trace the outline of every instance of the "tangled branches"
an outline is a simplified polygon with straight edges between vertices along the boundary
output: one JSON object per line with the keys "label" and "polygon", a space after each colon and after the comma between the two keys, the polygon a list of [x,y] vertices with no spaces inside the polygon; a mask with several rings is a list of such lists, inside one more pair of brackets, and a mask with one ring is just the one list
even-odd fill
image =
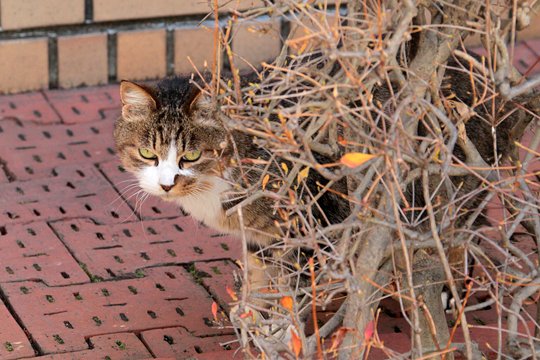
{"label": "tangled branches", "polygon": [[[395,358],[417,358],[428,354],[450,359],[457,351],[472,359],[481,356],[468,327],[471,313],[494,306],[498,316],[495,332],[499,338],[494,352],[522,359],[540,352],[540,320],[526,304],[537,300],[540,287],[539,253],[540,237],[539,166],[540,132],[530,131],[540,122],[540,98],[534,89],[540,82],[538,75],[529,79],[511,67],[517,31],[525,27],[540,7],[540,1],[496,2],[473,0],[441,1],[352,1],[330,7],[324,2],[281,0],[233,17],[249,19],[264,15],[286,20],[290,30],[281,55],[248,83],[233,69],[233,81],[214,81],[212,88],[229,129],[249,134],[265,153],[257,158],[237,158],[237,166],[247,175],[235,194],[239,200],[229,211],[242,217],[243,206],[264,199],[270,200],[281,233],[270,235],[277,240],[258,252],[269,272],[269,287],[257,290],[245,285],[233,317],[247,355],[292,358],[361,358],[374,346]],[[386,297],[398,302],[412,331],[410,352],[398,355],[373,336],[379,302]],[[339,223],[330,219],[336,209],[326,207],[321,198],[330,193],[340,198],[350,211]],[[443,289],[455,300],[454,327],[448,327],[440,299]],[[469,35],[480,36],[484,48],[482,57],[469,52],[464,42]],[[319,325],[317,311],[337,302],[339,306],[332,317]],[[227,48],[229,33],[217,33]],[[307,318],[315,325],[309,332],[303,326]],[[464,342],[456,343],[457,332]]]}

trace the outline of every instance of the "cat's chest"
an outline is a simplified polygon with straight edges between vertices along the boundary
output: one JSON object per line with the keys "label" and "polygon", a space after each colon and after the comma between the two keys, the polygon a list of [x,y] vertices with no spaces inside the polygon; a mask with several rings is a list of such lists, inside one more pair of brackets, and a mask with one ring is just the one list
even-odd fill
{"label": "cat's chest", "polygon": [[200,192],[196,194],[179,198],[177,201],[180,206],[193,217],[209,226],[222,231],[229,231],[229,229],[224,229],[223,226],[224,213],[222,205],[223,194],[230,189],[230,185],[225,180],[215,177],[209,177],[205,180],[211,185],[208,190]]}

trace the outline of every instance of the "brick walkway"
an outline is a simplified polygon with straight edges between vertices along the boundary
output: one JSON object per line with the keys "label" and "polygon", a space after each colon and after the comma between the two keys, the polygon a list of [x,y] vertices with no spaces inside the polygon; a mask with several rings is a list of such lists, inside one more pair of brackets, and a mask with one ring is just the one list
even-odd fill
{"label": "brick walkway", "polygon": [[[233,261],[240,253],[239,242],[201,226],[172,207],[151,198],[140,204],[127,174],[120,167],[113,150],[112,129],[120,108],[117,85],[62,91],[48,91],[0,97],[0,276],[1,297],[0,310],[0,359],[32,358],[49,359],[131,359],[168,358],[228,359],[234,357],[234,350],[225,350],[220,344],[235,340],[230,327],[218,328],[212,322],[211,307],[214,300],[224,312],[228,310],[226,287],[233,287],[232,272],[237,268]],[[395,334],[400,325],[393,325],[389,317],[380,326],[381,337],[391,339],[387,345],[405,351],[408,341],[405,334]],[[540,41],[532,41],[518,46],[520,70],[525,71],[540,55]],[[532,72],[540,70],[538,63]]]}
{"label": "brick walkway", "polygon": [[142,359],[155,357],[181,359],[191,356],[210,359],[218,357],[214,352],[221,351],[219,359],[233,358],[234,351],[224,351],[219,343],[235,340],[231,328],[220,329],[212,324],[212,302],[216,301],[225,311],[227,307],[226,285],[232,287],[233,260],[240,253],[238,241],[202,227],[175,208],[154,199],[138,204],[127,173],[120,167],[113,150],[112,128],[120,108],[117,85],[77,90],[41,92],[0,97],[1,190],[0,199],[0,280],[3,302],[0,307],[0,359],[13,359],[68,352],[63,355],[47,355],[44,359]]}

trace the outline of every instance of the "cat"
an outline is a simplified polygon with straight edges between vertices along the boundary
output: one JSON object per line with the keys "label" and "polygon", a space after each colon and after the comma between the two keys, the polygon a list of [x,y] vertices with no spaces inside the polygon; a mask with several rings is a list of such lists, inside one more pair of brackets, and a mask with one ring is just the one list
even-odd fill
{"label": "cat", "polygon": [[[226,212],[250,197],[244,193],[247,185],[260,183],[266,171],[279,175],[281,160],[275,161],[267,167],[265,161],[271,157],[268,151],[256,144],[251,136],[244,132],[227,128],[220,112],[216,109],[197,83],[187,77],[173,76],[160,81],[155,87],[123,81],[120,86],[122,114],[115,123],[114,135],[117,151],[124,167],[136,176],[142,189],[148,193],[177,204],[194,218],[215,229],[247,239],[248,256],[247,261],[249,287],[256,291],[266,288],[276,280],[278,268],[261,263],[260,256],[287,261],[280,250],[274,250],[273,244],[283,238],[292,237],[287,223],[294,220],[279,217],[278,202],[268,197],[262,197],[243,203],[241,217],[237,211]],[[512,112],[514,105],[496,101],[496,112],[491,110],[492,103],[474,105],[469,75],[458,68],[468,69],[468,65],[451,60],[440,91],[445,98],[458,100],[474,108],[475,114],[465,122],[466,131],[485,162],[490,165],[509,154],[512,142],[511,131],[518,112]],[[324,189],[311,206],[310,212],[315,220],[324,225],[340,223],[350,215],[350,203],[343,194],[347,194],[347,179],[334,183],[328,190],[324,188],[328,182],[314,169],[304,181],[308,191],[315,195]],[[480,187],[482,182],[476,175],[451,177],[458,196],[467,194]],[[421,181],[417,181],[403,190],[411,208],[422,209],[426,203],[423,198]],[[485,196],[485,191],[464,201],[455,222],[458,226],[463,223],[468,213],[467,209],[474,209]],[[372,93],[382,109],[391,108],[393,90],[381,86]],[[464,249],[449,249],[450,264],[458,268],[464,268]],[[496,147],[493,140],[492,113],[498,118],[504,118],[504,114],[511,113],[506,119],[497,125]],[[467,160],[464,152],[457,143],[452,154],[461,161]],[[420,137],[430,135],[426,123],[421,122],[417,131]],[[340,159],[321,156],[316,158],[320,164],[335,162]],[[477,93],[483,93],[486,85],[479,82],[475,84]],[[266,165],[237,166],[245,160]],[[310,257],[310,249],[299,249],[290,259],[304,251]],[[415,211],[414,216],[426,217],[425,211]],[[429,188],[436,186],[440,179],[434,179]],[[428,301],[441,303],[439,296]],[[442,288],[443,278],[436,281]],[[417,223],[428,223],[417,217]],[[432,255],[424,253],[424,260]],[[445,322],[444,313],[439,322]],[[291,169],[291,163],[284,164]]]}
{"label": "cat", "polygon": [[[115,124],[114,135],[117,151],[124,168],[136,176],[142,190],[163,200],[176,203],[186,212],[206,225],[222,232],[239,236],[246,235],[249,254],[248,258],[249,282],[253,289],[265,288],[273,278],[273,273],[259,262],[258,252],[272,258],[272,250],[268,248],[274,240],[283,236],[280,224],[284,221],[278,216],[272,199],[262,198],[244,205],[241,220],[235,211],[227,217],[226,212],[245,198],[238,189],[238,183],[257,183],[262,175],[262,167],[241,168],[233,165],[240,159],[268,159],[268,153],[254,143],[252,137],[243,132],[227,129],[198,85],[188,77],[174,76],[163,80],[153,87],[126,81],[121,81],[120,90],[123,111]],[[334,209],[323,216],[328,223],[339,223],[349,214],[349,205],[337,193],[346,191],[346,186],[344,181],[332,187],[338,192],[325,192],[318,200],[313,212],[321,216],[319,209]],[[325,185],[327,181],[316,174],[311,174],[307,180],[308,186],[314,188],[319,184]],[[275,165],[268,170],[277,171]],[[320,158],[322,162],[331,160]]]}

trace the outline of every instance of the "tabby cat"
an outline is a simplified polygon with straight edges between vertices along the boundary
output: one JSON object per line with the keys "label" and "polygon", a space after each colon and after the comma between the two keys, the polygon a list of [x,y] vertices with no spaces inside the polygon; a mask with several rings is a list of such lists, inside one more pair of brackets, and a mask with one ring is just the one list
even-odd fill
{"label": "tabby cat", "polygon": [[[246,235],[248,247],[252,254],[262,251],[274,255],[268,248],[275,240],[283,237],[282,219],[277,216],[275,201],[266,197],[242,205],[242,220],[237,212],[227,215],[227,211],[245,199],[247,195],[238,189],[248,176],[254,184],[262,179],[262,167],[241,168],[235,165],[246,159],[268,159],[268,153],[254,143],[252,138],[243,132],[227,129],[218,110],[212,107],[209,100],[200,89],[199,85],[186,77],[169,77],[154,86],[139,85],[125,80],[121,84],[122,115],[115,124],[114,135],[118,152],[124,167],[136,176],[142,189],[148,193],[175,203],[196,219],[217,230],[234,235]],[[476,106],[477,115],[466,123],[467,133],[474,134],[472,140],[487,163],[494,163],[497,154],[502,155],[509,153],[510,139],[509,135],[514,116],[498,125],[496,148],[493,144],[492,125],[487,119],[490,111],[488,107]],[[336,194],[347,192],[346,184],[344,180],[320,196],[312,210],[315,218],[328,224],[339,223],[349,215],[350,210],[348,202]],[[471,87],[468,75],[456,70],[449,70],[441,88],[446,97],[454,96],[471,107]],[[250,284],[264,288],[272,274],[264,274],[256,256],[250,256],[247,263],[250,270]],[[480,186],[480,180],[473,176],[453,178],[463,194]],[[316,194],[327,182],[313,170],[306,181],[306,185]],[[374,92],[374,97],[384,104],[391,98],[391,92],[382,86]],[[410,200],[414,197],[413,193],[421,194],[421,184],[417,183],[405,191]],[[453,155],[465,161],[465,154],[457,145]],[[474,208],[483,196],[478,196],[467,203],[467,208]],[[425,205],[422,196],[417,195],[414,201],[416,207],[421,208]],[[418,135],[425,135],[426,129],[421,124]],[[320,163],[336,161],[332,159],[317,158]],[[503,114],[510,110],[502,106]],[[478,84],[479,91],[483,90],[483,84]],[[458,65],[450,61],[450,68]]]}
{"label": "tabby cat", "polygon": [[[185,77],[173,77],[162,80],[154,88],[125,81],[121,83],[122,116],[116,121],[114,134],[117,150],[124,167],[136,176],[142,189],[148,193],[177,204],[194,218],[209,226],[225,233],[240,235],[244,231],[248,241],[248,248],[252,254],[249,258],[250,284],[256,288],[266,286],[273,275],[264,272],[254,253],[260,251],[267,253],[272,250],[263,250],[275,239],[280,237],[279,219],[274,208],[274,201],[262,198],[242,206],[242,231],[238,214],[226,215],[226,211],[245,199],[246,195],[239,195],[238,186],[248,176],[254,184],[261,179],[261,169],[254,167],[247,171],[233,165],[237,159],[259,159],[267,157],[267,153],[253,143],[252,138],[240,131],[228,131],[197,84]],[[320,197],[317,208],[334,210],[325,215],[326,222],[339,223],[348,214],[349,204],[333,193],[329,192]],[[324,184],[325,180],[313,173],[307,182],[315,188],[317,181]]]}

